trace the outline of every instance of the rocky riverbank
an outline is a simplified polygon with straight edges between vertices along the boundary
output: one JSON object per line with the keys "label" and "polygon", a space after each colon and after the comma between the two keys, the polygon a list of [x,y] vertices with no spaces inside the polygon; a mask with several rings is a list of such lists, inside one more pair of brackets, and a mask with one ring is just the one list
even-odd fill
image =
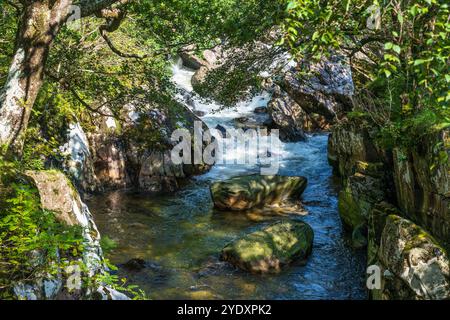
{"label": "rocky riverbank", "polygon": [[446,299],[450,297],[449,261],[447,253],[450,225],[450,164],[443,155],[448,154],[449,131],[445,130],[426,136],[413,147],[395,147],[391,149],[383,148],[377,141],[377,130],[361,119],[348,120],[333,127],[330,134],[328,157],[336,174],[340,176],[343,188],[339,195],[339,213],[348,231],[352,233],[353,244],[358,247],[364,247],[367,243],[368,266],[374,265],[379,267],[383,275],[380,288],[370,292],[373,299]]}
{"label": "rocky riverbank", "polygon": [[119,118],[105,115],[112,112],[105,107],[104,115],[97,115],[94,120],[95,126],[84,130],[80,124],[71,125],[67,134],[68,142],[61,148],[68,159],[62,166],[71,177],[80,191],[88,193],[107,190],[129,189],[152,193],[169,192],[177,190],[182,182],[194,175],[203,173],[210,169],[208,165],[173,164],[170,153],[176,142],[171,140],[171,134],[176,129],[186,129],[193,133],[195,121],[201,121],[195,114],[182,104],[176,104],[171,111],[154,108],[148,105],[143,106],[136,102],[129,104]]}
{"label": "rocky riverbank", "polygon": [[33,188],[37,189],[40,199],[40,204],[43,209],[54,213],[58,223],[65,227],[79,228],[81,235],[80,244],[82,248],[80,252],[67,254],[60,250],[55,253],[46,252],[46,248],[36,248],[32,264],[36,270],[40,269],[39,265],[48,260],[43,256],[50,255],[54,257],[50,264],[60,266],[55,273],[47,272],[33,275],[33,280],[16,282],[12,290],[14,297],[21,300],[52,299],[92,299],[115,300],[125,300],[130,299],[124,294],[119,292],[100,279],[109,272],[100,243],[100,234],[89,210],[71,183],[63,173],[58,171],[28,171],[22,179],[26,180]]}
{"label": "rocky riverbank", "polygon": [[[414,147],[385,148],[379,142],[377,128],[362,118],[347,117],[352,105],[353,85],[350,72],[338,57],[312,66],[316,76],[303,83],[294,76],[295,70],[286,73],[283,82],[268,80],[264,83],[269,99],[243,116],[238,114],[228,123],[219,123],[215,126],[222,132],[228,124],[245,130],[258,128],[279,129],[283,142],[295,143],[309,139],[309,134],[331,130],[328,142],[328,161],[341,182],[338,205],[339,215],[344,228],[350,237],[352,250],[367,250],[367,269],[379,272],[379,279],[368,276],[369,294],[372,299],[446,299],[450,297],[450,282],[449,259],[447,253],[450,226],[449,209],[449,162],[440,160],[443,153],[448,154],[449,132],[445,130],[426,137]],[[176,114],[148,106],[139,110],[131,103],[119,119],[105,115],[97,115],[94,120],[97,127],[83,130],[81,123],[71,125],[67,134],[67,142],[61,149],[67,156],[62,167],[83,194],[116,190],[129,190],[165,194],[179,190],[187,178],[207,172],[207,165],[176,165],[171,162],[170,151],[174,145],[169,135],[175,128],[185,128],[192,132],[194,121],[209,116],[208,111],[195,109],[197,102],[191,92],[182,92]],[[322,238],[320,227],[293,219],[288,219],[280,222],[251,227],[248,233],[236,235],[224,246],[223,237],[217,237],[213,255],[251,273],[277,273],[296,260],[304,262],[311,254],[316,231],[320,242]],[[293,196],[296,201],[305,190],[307,179],[291,171],[289,176],[276,176],[242,175],[226,180],[210,182],[211,199],[214,207],[224,212],[214,214],[227,216],[228,211],[256,222],[307,212],[298,206],[292,211],[283,209],[283,202]],[[29,173],[39,191],[43,208],[61,213],[62,222],[82,226],[84,240],[90,249],[81,260],[92,266],[91,258],[96,258],[89,277],[106,272],[99,243],[100,237],[89,211],[63,174],[42,171]],[[64,278],[47,279],[43,277],[41,283],[30,286],[18,284],[15,294],[28,299],[64,297],[65,293],[61,284]],[[199,82],[215,64],[184,53],[182,57],[186,66],[196,69],[193,82]],[[90,298],[96,293],[101,298],[117,299],[126,297],[104,286],[77,295]],[[161,272],[161,267],[138,256],[130,259],[141,263],[136,272],[149,272],[147,266],[152,266],[152,272]],[[323,254],[319,244],[316,257],[311,257],[313,267],[317,262],[317,255]],[[134,223],[144,230],[147,225]],[[120,261],[127,269],[131,265]],[[317,195],[324,191],[313,189]],[[106,114],[111,111],[105,108],[102,113]],[[212,53],[208,60],[215,61]],[[54,191],[55,185],[61,193]]]}

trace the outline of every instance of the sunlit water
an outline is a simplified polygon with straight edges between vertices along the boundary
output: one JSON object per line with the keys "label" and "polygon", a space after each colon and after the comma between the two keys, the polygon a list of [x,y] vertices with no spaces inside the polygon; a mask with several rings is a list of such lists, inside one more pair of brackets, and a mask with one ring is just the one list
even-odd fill
{"label": "sunlit water", "polygon": [[[92,197],[88,202],[100,232],[117,242],[117,248],[108,254],[112,262],[120,266],[118,273],[143,288],[151,299],[353,299],[364,299],[366,295],[364,287],[365,253],[351,249],[343,232],[337,209],[337,182],[333,180],[331,169],[327,162],[327,134],[310,136],[306,142],[288,143],[281,145],[280,174],[304,176],[308,178],[308,186],[301,198],[308,215],[264,215],[253,213],[220,212],[213,209],[209,188],[210,182],[246,173],[258,172],[258,167],[254,165],[222,165],[213,167],[210,172],[196,178],[176,193],[163,196],[155,196],[117,192]],[[219,260],[220,251],[230,241],[280,219],[299,219],[311,224],[315,234],[313,251],[306,264],[294,263],[275,275],[251,275]],[[269,97],[266,93],[246,103],[239,104],[236,109],[212,113],[218,106],[211,104],[203,104],[195,98],[195,109],[207,112],[203,119],[210,127],[220,124],[231,128],[233,118],[252,113],[256,106],[266,105]],[[174,65],[174,81],[180,86],[191,92],[190,81],[192,71]],[[146,267],[141,270],[130,270],[122,265],[134,257],[146,260]]]}

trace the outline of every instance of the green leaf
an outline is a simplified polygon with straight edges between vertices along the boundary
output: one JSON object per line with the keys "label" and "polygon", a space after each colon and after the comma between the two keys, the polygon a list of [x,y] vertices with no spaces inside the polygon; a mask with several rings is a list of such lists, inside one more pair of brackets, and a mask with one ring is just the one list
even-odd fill
{"label": "green leaf", "polygon": [[298,5],[297,1],[290,1],[287,6],[286,10],[291,11],[289,10],[295,9]]}
{"label": "green leaf", "polygon": [[400,54],[401,50],[400,46],[396,45],[393,45],[392,49],[398,54]]}
{"label": "green leaf", "polygon": [[426,60],[422,59],[418,59],[414,61],[414,66],[417,66],[422,64],[426,62]]}

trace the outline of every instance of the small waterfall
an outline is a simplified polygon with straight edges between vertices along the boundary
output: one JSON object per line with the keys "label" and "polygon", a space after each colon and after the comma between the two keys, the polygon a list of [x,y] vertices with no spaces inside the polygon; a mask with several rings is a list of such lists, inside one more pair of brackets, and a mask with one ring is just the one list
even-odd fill
{"label": "small waterfall", "polygon": [[[256,119],[261,124],[270,117],[267,114],[263,115],[254,114],[255,107],[266,107],[271,97],[270,93],[265,91],[246,101],[239,102],[235,107],[222,109],[220,105],[213,102],[205,102],[194,93],[191,82],[191,78],[195,74],[195,70],[189,69],[183,66],[180,58],[172,66],[173,75],[172,80],[178,87],[181,92],[177,94],[177,99],[187,104],[192,111],[200,111],[202,115],[201,118],[211,130],[220,127],[227,130],[236,129],[235,119],[243,118]],[[246,173],[256,173],[260,171],[261,165],[261,150],[269,150],[271,155],[282,157],[287,155],[286,145],[280,142],[279,146],[271,146],[269,141],[262,139],[257,142],[259,149],[248,144],[236,145],[234,139],[225,139],[224,137],[223,142],[224,147],[223,157],[217,160],[218,163],[205,175],[198,177],[199,180],[208,179],[226,178]],[[246,159],[256,159],[256,161],[244,164]]]}

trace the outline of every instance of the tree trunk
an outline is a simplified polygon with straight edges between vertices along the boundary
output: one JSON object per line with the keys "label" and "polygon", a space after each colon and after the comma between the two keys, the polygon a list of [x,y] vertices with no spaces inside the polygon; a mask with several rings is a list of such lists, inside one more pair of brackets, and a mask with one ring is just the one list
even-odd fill
{"label": "tree trunk", "polygon": [[51,44],[62,26],[71,14],[72,3],[79,7],[81,17],[86,17],[114,4],[125,5],[129,0],[23,0],[24,8],[16,39],[16,49],[6,82],[0,93],[0,155],[12,156],[17,158],[21,156],[26,131],[32,108],[43,82],[44,70]]}
{"label": "tree trunk", "polygon": [[71,0],[47,1],[31,1],[25,7],[17,33],[15,54],[12,61],[7,80],[0,94],[0,138],[1,154],[11,156],[20,156],[24,140],[24,136],[30,116],[32,108],[43,82],[44,69],[50,47],[61,26],[67,18],[69,8],[72,2]]}

